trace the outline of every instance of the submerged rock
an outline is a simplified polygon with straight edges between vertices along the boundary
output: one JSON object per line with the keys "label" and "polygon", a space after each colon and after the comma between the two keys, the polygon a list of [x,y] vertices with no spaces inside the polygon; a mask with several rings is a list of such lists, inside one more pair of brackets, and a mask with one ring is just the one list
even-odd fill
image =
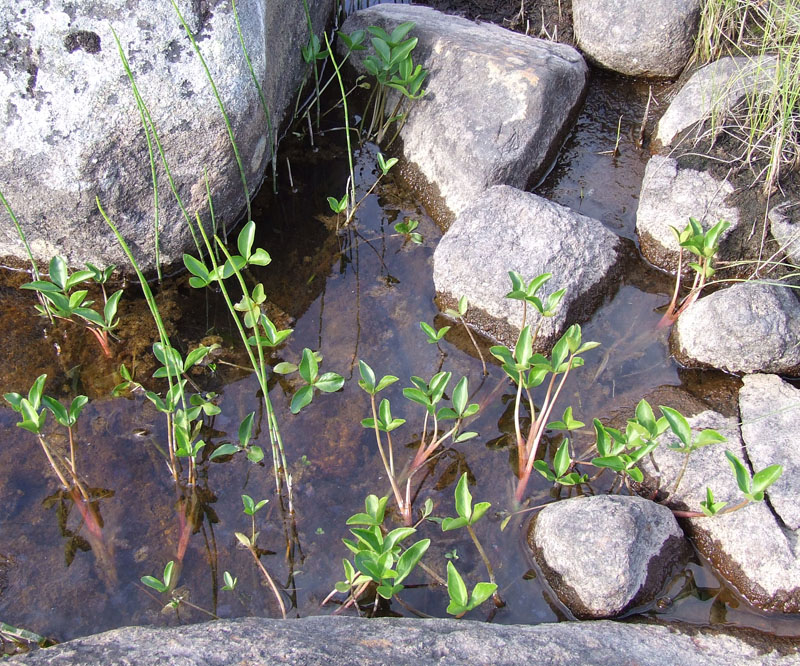
{"label": "submerged rock", "polygon": [[[798,532],[785,527],[767,502],[750,503],[740,510],[711,518],[703,517],[685,519],[683,526],[701,555],[750,603],[764,610],[794,613],[800,612],[800,553],[796,547]],[[710,486],[716,502],[727,502],[731,508],[743,500],[725,453],[728,449],[749,467],[750,454],[743,443],[736,418],[728,418],[710,410],[687,419],[695,435],[702,429],[713,428],[727,438],[727,442],[704,447],[692,453],[677,491],[669,496],[666,504],[673,509],[701,512],[700,502],[706,500],[706,488]],[[640,466],[645,476],[643,493],[650,495],[657,487],[663,492],[672,492],[677,478],[684,463],[685,455],[666,446],[677,439],[669,432],[662,435],[661,444],[650,457],[644,458]]]}
{"label": "submerged rock", "polygon": [[[615,287],[622,244],[619,238],[597,221],[535,195],[506,186],[496,186],[489,189],[461,213],[437,246],[434,256],[434,284],[444,307],[454,307],[460,297],[466,295],[471,306],[466,319],[483,333],[512,347],[522,323],[523,307],[522,302],[504,298],[512,286],[507,273],[514,269],[528,281],[540,274],[550,272],[554,276],[539,291],[540,298],[566,287],[566,294],[555,316],[542,321],[537,348],[544,349],[571,324],[588,318],[599,304]],[[528,321],[538,321],[538,313],[530,312]]]}
{"label": "submerged rock", "polygon": [[671,334],[670,345],[677,360],[687,366],[708,366],[735,373],[767,372],[771,373],[794,374],[800,372],[800,304],[791,288],[753,282],[744,282],[701,298],[690,306],[678,319]]}
{"label": "submerged rock", "polygon": [[767,491],[770,505],[786,527],[796,532],[800,529],[800,490],[797,485],[797,480],[800,476],[800,449],[797,444],[800,440],[800,391],[776,375],[764,374],[745,375],[739,395],[739,402],[742,424],[742,434],[750,463],[759,470],[774,464],[782,464],[784,473]]}
{"label": "submerged rock", "polygon": [[678,75],[686,64],[692,52],[700,14],[701,0],[652,0],[645,2],[638,0],[572,0],[572,8],[575,34],[578,45],[591,60],[604,67],[626,75],[652,77],[673,77]]}
{"label": "submerged rock", "polygon": [[[65,254],[72,265],[115,263],[130,272],[127,260],[96,208],[96,196],[131,246],[136,258],[147,271],[155,269],[154,206],[148,149],[137,106],[111,31],[115,29],[164,147],[176,185],[190,216],[207,210],[203,169],[207,170],[217,221],[228,226],[236,221],[245,205],[243,186],[223,118],[202,67],[170,2],[155,0],[78,3],[61,0],[0,0],[0,177],[0,187],[20,220],[36,258],[46,263],[55,253]],[[188,27],[193,31],[219,91],[237,141],[251,196],[259,185],[271,155],[267,121],[242,52],[230,3],[179,3]],[[308,38],[302,2],[268,1],[237,3],[245,44],[270,108],[274,128],[282,121],[305,71],[297,46]],[[161,263],[175,262],[195,244],[159,163]],[[0,256],[26,257],[12,225],[5,220],[0,227]],[[330,14],[331,3],[313,0],[309,4],[315,26],[321,26]]]}
{"label": "submerged rock", "polygon": [[770,56],[752,58],[741,56],[721,58],[699,69],[691,76],[671,102],[658,124],[655,139],[665,146],[671,145],[676,137],[686,129],[696,127],[713,114],[722,119],[727,118],[732,109],[749,94],[768,90],[773,81],[776,59]]}
{"label": "submerged rock", "polygon": [[[674,272],[678,268],[679,246],[671,227],[683,230],[689,222],[690,217],[697,219],[706,231],[722,219],[728,221],[731,226],[720,237],[719,258],[741,258],[737,253],[737,249],[728,247],[733,241],[732,235],[739,225],[739,210],[734,206],[726,204],[726,198],[735,191],[730,182],[717,180],[711,173],[679,168],[678,162],[671,158],[655,155],[648,161],[642,183],[636,222],[636,227],[642,253],[646,259],[656,266]],[[684,267],[690,262],[689,253],[684,254]]]}
{"label": "submerged rock", "polygon": [[318,616],[286,620],[247,618],[169,628],[127,627],[80,639],[11,659],[11,663],[104,665],[111,664],[171,664],[177,666],[237,666],[243,664],[291,663],[304,666],[336,664],[392,664],[396,666],[484,664],[516,666],[520,664],[605,666],[620,663],[639,663],[654,666],[728,666],[732,664],[771,666],[788,666],[800,663],[796,649],[777,638],[762,639],[703,628],[620,623],[610,621],[546,623],[534,626],[492,624],[465,620],[386,618],[365,619],[349,617]]}
{"label": "submerged rock", "polygon": [[562,602],[580,619],[613,617],[628,609],[653,601],[676,570],[685,564],[690,549],[677,522],[668,508],[640,497],[601,495],[569,499],[548,505],[534,518],[528,536],[528,543],[545,577]]}
{"label": "submerged rock", "polygon": [[[581,56],[571,47],[529,37],[489,24],[479,24],[424,7],[401,4],[382,4],[352,14],[343,25],[345,33],[377,24],[389,31],[402,22],[411,21],[416,24],[410,35],[419,39],[412,59],[430,71],[423,86],[429,93],[414,106],[401,133],[404,155],[439,192],[450,212],[457,215],[481,192],[492,185],[506,184],[521,188],[536,180],[545,172],[577,114],[587,86],[588,69]],[[364,74],[363,59],[368,50],[352,54],[350,61],[360,74]]]}

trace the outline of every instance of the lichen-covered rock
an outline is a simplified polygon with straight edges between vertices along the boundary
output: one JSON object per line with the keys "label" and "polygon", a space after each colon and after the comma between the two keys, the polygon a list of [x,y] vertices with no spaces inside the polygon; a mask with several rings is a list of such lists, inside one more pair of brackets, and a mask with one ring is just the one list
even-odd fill
{"label": "lichen-covered rock", "polygon": [[[351,14],[342,27],[347,32],[377,25],[389,30],[402,22],[411,21],[416,24],[410,35],[420,40],[413,53],[413,60],[430,71],[423,87],[429,92],[413,109],[401,133],[404,155],[439,192],[450,213],[457,215],[486,188],[500,183],[522,188],[540,177],[549,165],[579,110],[588,80],[588,68],[578,52],[567,46],[524,36],[490,24],[479,24],[424,7],[401,4],[382,4]],[[352,54],[350,61],[360,74],[364,74],[363,51]],[[442,221],[446,223],[451,216],[444,213]]]}
{"label": "lichen-covered rock", "polygon": [[[455,221],[437,246],[434,256],[434,283],[443,307],[454,307],[461,296],[466,296],[470,304],[467,320],[481,332],[512,347],[522,325],[523,307],[522,302],[505,298],[511,287],[508,271],[518,271],[527,281],[547,271],[553,276],[538,293],[543,297],[565,287],[566,294],[555,316],[542,320],[537,349],[544,349],[571,324],[588,318],[601,301],[614,289],[619,272],[618,261],[622,252],[621,240],[599,222],[535,195],[506,186],[495,186],[476,199]],[[528,322],[535,315],[530,312]]]}
{"label": "lichen-covered rock", "polygon": [[783,474],[768,490],[770,505],[786,527],[796,532],[800,529],[800,490],[797,484],[800,472],[800,391],[776,375],[768,374],[745,375],[739,395],[739,404],[742,423],[741,431],[751,465],[760,470],[773,464],[783,465]]}
{"label": "lichen-covered rock", "polygon": [[768,90],[773,81],[776,61],[774,57],[766,56],[751,58],[742,56],[721,58],[699,69],[691,76],[671,102],[658,124],[655,139],[665,146],[671,145],[677,136],[686,129],[694,127],[713,114],[721,118],[726,118],[732,109],[748,94]]}
{"label": "lichen-covered rock", "polygon": [[578,45],[591,60],[604,67],[626,75],[652,77],[673,77],[679,74],[691,55],[700,14],[701,0],[650,0],[646,3],[639,0],[572,0],[572,8],[575,34]]}
{"label": "lichen-covered rock", "polygon": [[[798,532],[785,527],[766,501],[750,504],[739,510],[712,518],[701,517],[685,519],[683,526],[701,555],[710,562],[714,569],[754,605],[765,610],[792,613],[800,612],[800,553],[797,549]],[[669,508],[701,513],[701,501],[706,500],[706,488],[710,486],[716,502],[727,502],[727,508],[735,506],[743,500],[725,453],[728,449],[749,467],[749,450],[745,449],[736,418],[729,418],[709,410],[687,419],[694,433],[707,428],[715,429],[727,438],[727,442],[707,446],[692,453],[680,485],[667,501]],[[677,441],[670,431],[661,437],[661,444],[650,457],[643,459],[640,466],[645,476],[643,494],[650,496],[655,489],[672,492],[676,480],[684,463],[685,455],[666,446]]]}
{"label": "lichen-covered rock", "polygon": [[528,543],[545,577],[562,602],[580,619],[612,617],[630,608],[650,602],[659,594],[671,575],[686,562],[690,549],[670,509],[640,497],[599,495],[591,497],[579,497],[551,504],[544,508],[532,522],[528,537]]}
{"label": "lichen-covered rock", "polygon": [[685,365],[693,367],[712,367],[735,373],[751,373],[758,372],[792,374],[800,373],[800,304],[791,288],[753,282],[744,282],[700,298],[686,309],[676,322],[670,338],[670,346],[677,360]]}
{"label": "lichen-covered rock", "polygon": [[[726,204],[726,197],[735,191],[728,181],[719,181],[711,173],[679,168],[677,160],[655,154],[648,162],[642,183],[637,213],[636,228],[642,253],[646,259],[656,266],[671,271],[677,270],[679,246],[671,227],[683,230],[689,222],[690,217],[697,219],[706,230],[721,220],[729,221],[730,227],[720,237],[719,257],[739,259],[734,248],[728,249],[728,244],[739,223],[739,210],[734,206]],[[684,258],[684,267],[688,264],[688,253]]]}
{"label": "lichen-covered rock", "polygon": [[[223,118],[202,67],[171,4],[162,0],[74,2],[63,0],[0,0],[0,187],[21,223],[36,258],[45,262],[56,253],[65,255],[72,265],[115,263],[130,271],[127,260],[96,208],[96,196],[119,228],[145,271],[155,269],[154,209],[148,149],[137,106],[111,31],[113,27],[129,60],[136,83],[158,131],[176,186],[190,216],[207,210],[203,169],[207,172],[219,224],[234,224],[246,204],[243,187]],[[177,2],[178,6],[196,38],[219,91],[238,144],[250,194],[260,185],[271,152],[267,121],[242,52],[230,2]],[[260,1],[237,3],[244,41],[271,111],[273,125],[280,123],[305,72],[298,44],[308,39],[303,3],[285,0],[270,2]],[[159,167],[161,263],[179,260],[182,253],[195,245],[160,164]],[[0,224],[0,256],[25,257],[24,249],[10,222]],[[329,1],[313,0],[309,4],[315,25],[319,29],[332,11]]]}

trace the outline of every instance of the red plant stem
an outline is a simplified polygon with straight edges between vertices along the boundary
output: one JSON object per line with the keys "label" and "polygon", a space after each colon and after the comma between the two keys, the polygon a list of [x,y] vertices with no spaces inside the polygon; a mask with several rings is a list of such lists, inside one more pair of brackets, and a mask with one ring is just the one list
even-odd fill
{"label": "red plant stem", "polygon": [[112,356],[112,353],[109,345],[107,333],[104,331],[102,332],[93,327],[87,327],[94,335],[98,341],[106,357],[109,358]]}
{"label": "red plant stem", "polygon": [[567,368],[555,392],[551,399],[551,394],[556,375],[554,373],[549,386],[547,395],[538,419],[532,426],[530,433],[528,444],[528,456],[524,471],[518,483],[515,497],[517,502],[520,503],[532,471],[539,443],[551,412],[569,375],[574,354],[570,354],[567,363]]}

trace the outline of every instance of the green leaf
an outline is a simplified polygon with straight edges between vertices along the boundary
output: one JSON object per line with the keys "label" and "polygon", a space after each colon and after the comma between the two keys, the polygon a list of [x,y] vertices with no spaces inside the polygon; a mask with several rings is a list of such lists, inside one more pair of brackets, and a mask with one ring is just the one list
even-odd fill
{"label": "green leaf", "polygon": [[456,412],[459,416],[463,415],[467,405],[468,397],[468,381],[466,375],[457,383],[453,391],[452,402]]}
{"label": "green leaf", "polygon": [[152,576],[147,575],[142,577],[140,579],[143,584],[161,593],[166,592],[168,588],[159,580]]}
{"label": "green leaf", "polygon": [[373,394],[377,392],[375,385],[376,379],[374,372],[369,365],[362,360],[359,360],[359,370],[362,379],[359,382],[359,386],[369,394]]}
{"label": "green leaf", "polygon": [[535,469],[545,478],[552,483],[556,480],[556,476],[550,468],[548,464],[543,460],[536,460],[533,465],[534,469]]}
{"label": "green leaf", "polygon": [[67,409],[58,401],[51,397],[46,395],[42,397],[42,401],[60,424],[66,427],[71,425]]}
{"label": "green leaf", "polygon": [[456,518],[448,517],[442,519],[441,525],[442,531],[451,531],[465,526],[469,524],[467,519],[460,516]]}
{"label": "green leaf", "polygon": [[345,380],[340,374],[332,372],[326,372],[320,376],[314,384],[314,387],[325,393],[330,393],[340,390],[344,384]]}
{"label": "green leaf", "polygon": [[287,362],[280,362],[274,366],[273,370],[275,373],[284,375],[293,373],[299,368],[294,364]]}
{"label": "green leaf", "polygon": [[569,452],[569,440],[565,439],[559,447],[554,458],[554,470],[556,477],[562,477],[567,471],[572,461]]}
{"label": "green leaf", "polygon": [[49,266],[49,274],[50,280],[64,290],[66,286],[66,282],[68,275],[68,271],[66,261],[62,256],[54,256],[51,260]]}
{"label": "green leaf", "polygon": [[530,360],[532,356],[532,341],[531,337],[530,326],[525,326],[520,333],[515,348],[514,357],[516,361],[516,367],[521,370],[526,370],[529,366]]}
{"label": "green leaf", "polygon": [[313,351],[307,348],[304,348],[301,361],[299,365],[300,376],[309,384],[313,384],[317,377],[318,371],[318,363],[315,355]]}
{"label": "green leaf", "polygon": [[685,417],[676,410],[672,408],[664,406],[659,406],[662,413],[667,420],[673,433],[674,433],[686,447],[690,446],[692,438],[691,429]]}
{"label": "green leaf", "polygon": [[467,594],[467,589],[462,578],[450,559],[447,564],[447,585],[450,602],[447,612],[450,613],[451,606],[456,606],[460,608],[466,608],[469,601]]}
{"label": "green leaf", "polygon": [[250,538],[244,534],[240,532],[235,532],[235,536],[240,543],[246,547],[251,548],[251,543]]}
{"label": "green leaf", "polygon": [[467,431],[460,434],[454,439],[454,443],[460,443],[468,440],[478,436],[478,432]]}
{"label": "green leaf", "polygon": [[480,582],[476,584],[470,597],[469,606],[469,610],[472,610],[480,605],[493,595],[497,588],[497,584],[486,582]]}
{"label": "green leaf", "polygon": [[255,222],[251,219],[242,229],[239,234],[237,240],[237,246],[239,253],[246,261],[250,256],[255,234]]}
{"label": "green leaf", "polygon": [[217,458],[225,456],[232,455],[238,452],[241,449],[235,445],[231,443],[223,443],[214,450],[209,457],[209,460],[213,460]]}
{"label": "green leaf", "polygon": [[258,446],[251,446],[247,451],[246,457],[253,463],[256,464],[262,461],[264,457],[264,454],[262,448]]}
{"label": "green leaf", "polygon": [[253,515],[255,512],[255,504],[253,499],[249,495],[243,494],[241,497],[244,507],[244,512],[248,515]]}
{"label": "green leaf", "polygon": [[400,584],[411,572],[416,566],[427,550],[430,544],[430,539],[424,539],[414,544],[403,553],[398,560],[396,568],[397,572],[397,577],[394,582]]}
{"label": "green leaf", "polygon": [[783,466],[775,464],[768,467],[754,474],[752,481],[751,492],[754,494],[763,492],[771,485],[780,478],[783,472]]}
{"label": "green leaf", "polygon": [[695,449],[717,443],[722,443],[727,441],[728,439],[715,430],[711,429],[706,429],[701,432],[694,441],[692,448]]}
{"label": "green leaf", "polygon": [[410,31],[415,26],[415,22],[408,21],[400,24],[394,28],[390,36],[385,40],[391,44],[398,44]]}
{"label": "green leaf", "polygon": [[472,513],[472,496],[468,488],[468,483],[467,474],[466,472],[461,475],[455,491],[455,505],[457,514],[468,521]]}
{"label": "green leaf", "polygon": [[184,254],[183,257],[184,264],[191,274],[198,277],[204,282],[203,286],[209,282],[209,271],[205,264],[190,254]]}
{"label": "green leaf", "polygon": [[751,493],[751,479],[748,471],[740,460],[734,454],[727,450],[725,454],[734,472],[737,482],[738,487],[742,493],[747,494]]}
{"label": "green leaf", "polygon": [[290,407],[290,411],[294,414],[296,414],[306,406],[312,402],[313,394],[313,386],[309,385],[300,388],[293,397]]}
{"label": "green leaf", "polygon": [[390,385],[398,381],[399,379],[398,377],[391,375],[386,375],[379,381],[375,390],[376,393],[379,392]]}

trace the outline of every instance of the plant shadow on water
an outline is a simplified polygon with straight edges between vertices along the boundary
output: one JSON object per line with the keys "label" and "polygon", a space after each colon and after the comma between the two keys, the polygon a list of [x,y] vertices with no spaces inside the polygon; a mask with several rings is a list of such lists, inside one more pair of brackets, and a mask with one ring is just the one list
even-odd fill
{"label": "plant shadow on water", "polygon": [[[2,350],[6,363],[0,385],[3,391],[23,391],[38,374],[49,373],[48,391],[65,400],[79,389],[93,398],[76,430],[82,473],[104,491],[97,501],[110,560],[91,550],[79,512],[69,510],[69,499],[53,499],[54,485],[40,456],[7,407],[0,407],[0,566],[0,618],[61,640],[128,624],[166,624],[207,619],[192,608],[170,609],[138,582],[143,575],[160,571],[168,560],[179,560],[180,582],[191,602],[222,617],[279,615],[276,602],[234,534],[247,527],[240,495],[272,500],[258,515],[262,561],[282,588],[295,588],[285,596],[290,616],[333,612],[319,605],[342,575],[347,518],[362,507],[366,495],[391,493],[371,432],[360,423],[369,413],[369,399],[357,385],[359,358],[370,364],[379,376],[391,373],[401,378],[384,392],[407,423],[395,443],[399,465],[411,459],[422,428],[420,412],[400,397],[410,375],[430,376],[440,367],[471,379],[471,400],[483,408],[468,426],[481,436],[451,448],[427,464],[416,505],[431,497],[435,516],[454,516],[453,491],[460,475],[467,471],[475,498],[493,503],[487,518],[474,526],[493,564],[504,608],[475,610],[470,617],[506,623],[537,623],[569,617],[532,570],[525,540],[528,513],[501,532],[498,512],[513,505],[513,431],[506,409],[515,391],[498,365],[490,363],[487,377],[466,335],[455,326],[438,345],[427,343],[417,323],[446,324],[433,303],[432,258],[441,233],[424,211],[390,178],[363,202],[352,224],[336,232],[338,221],[327,205],[326,194],[344,191],[348,175],[342,147],[317,134],[313,151],[305,138],[295,138],[284,147],[293,169],[294,192],[284,183],[278,196],[264,188],[252,205],[259,232],[255,246],[267,248],[274,260],[266,268],[252,267],[252,279],[263,282],[274,322],[295,332],[269,362],[297,362],[305,346],[322,352],[325,365],[346,378],[343,390],[319,398],[312,409],[291,417],[288,408],[295,386],[292,379],[272,375],[269,393],[282,420],[282,433],[294,481],[297,541],[286,536],[296,528],[283,522],[269,465],[253,465],[241,455],[224,462],[201,460],[195,494],[177,494],[158,448],[167,440],[163,419],[141,395],[110,399],[119,361],[141,365],[139,380],[153,372],[143,357],[155,336],[152,328],[128,325],[129,336],[152,337],[134,353],[127,338],[113,362],[100,357],[76,328],[62,340],[33,316],[33,300],[3,287]],[[578,419],[604,418],[662,385],[681,385],[683,374],[669,358],[664,331],[656,331],[660,308],[669,300],[671,279],[637,261],[614,297],[584,327],[584,337],[603,343],[569,381],[554,413],[571,404]],[[622,235],[632,239],[636,200],[647,155],[622,137],[619,157],[596,154],[614,145],[619,107],[628,108],[637,131],[648,92],[620,102],[622,85],[609,77],[596,83],[558,166],[537,191],[601,220]],[[206,425],[203,438],[212,445],[234,440],[241,419],[254,410],[254,438],[264,445],[267,427],[257,381],[231,343],[237,336],[225,304],[207,291],[191,290],[184,274],[165,287],[167,313],[183,352],[212,334],[222,345],[215,363],[192,375],[203,390],[217,392],[222,412]],[[676,578],[649,614],[699,623],[729,623],[797,635],[796,618],[763,619],[723,589],[708,568],[694,562]],[[433,538],[426,559],[441,577],[453,559],[468,582],[480,579],[482,563],[463,531],[442,534],[438,525],[423,522],[416,538]],[[424,613],[445,616],[446,594],[415,572],[403,593],[405,602]],[[374,145],[358,150],[355,176],[360,195],[376,180]],[[418,246],[395,232],[394,223],[417,219],[424,242]],[[550,484],[537,475],[529,489],[533,505],[552,500]],[[128,288],[119,312],[147,312]],[[239,578],[234,591],[221,591],[225,570]],[[399,604],[381,612],[408,614]]]}

